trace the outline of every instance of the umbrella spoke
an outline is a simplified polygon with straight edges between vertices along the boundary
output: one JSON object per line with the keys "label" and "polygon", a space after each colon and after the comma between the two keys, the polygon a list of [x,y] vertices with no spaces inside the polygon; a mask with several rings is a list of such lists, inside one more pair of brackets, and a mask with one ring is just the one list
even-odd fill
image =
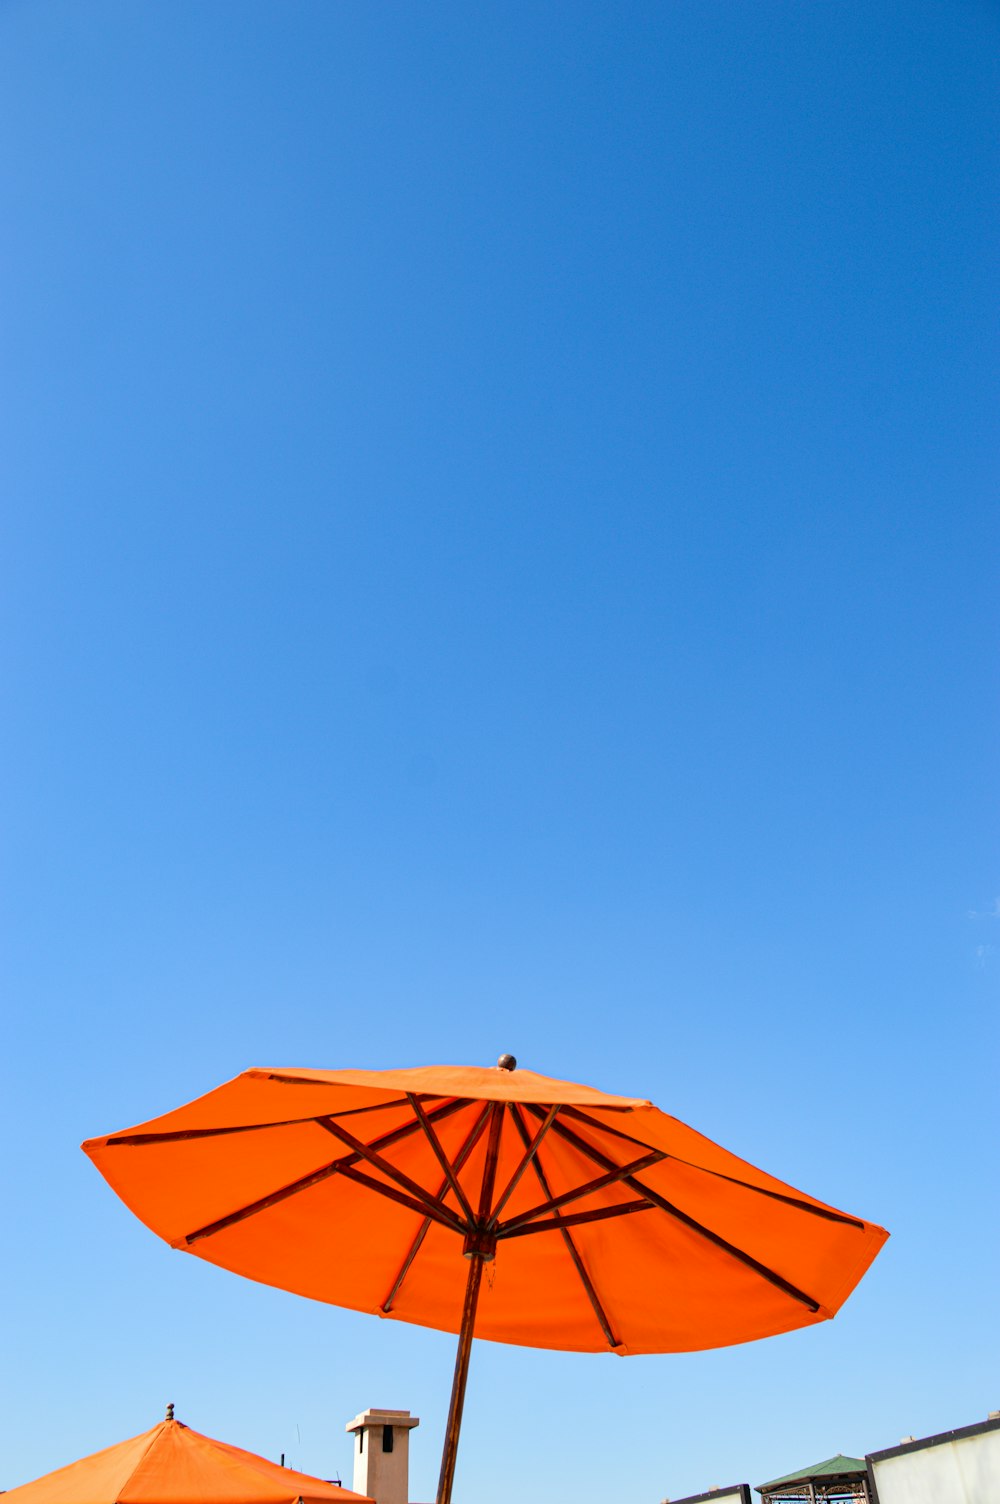
{"label": "umbrella spoke", "polygon": [[[159,1143],[169,1143],[254,1132],[297,1125],[317,1121],[315,1114],[300,1118],[211,1128],[173,1130],[169,1131],[113,1135],[105,1141],[108,1146],[141,1146]],[[391,1109],[408,1105],[409,1097],[404,1097],[359,1108],[345,1109],[325,1116],[337,1119]],[[287,1083],[296,1079],[272,1074],[268,1079]]]}
{"label": "umbrella spoke", "polygon": [[379,1309],[386,1315],[390,1312],[393,1302],[398,1294],[421,1247],[432,1224],[431,1216],[425,1216],[415,1236],[387,1295]]}
{"label": "umbrella spoke", "polygon": [[[403,1096],[388,1101],[371,1103],[365,1106],[342,1110],[324,1115],[338,1118],[385,1110],[407,1105],[407,1097]],[[278,1072],[268,1072],[266,1079],[283,1085],[312,1086],[326,1084],[316,1080],[304,1079],[298,1076],[291,1076]]]}
{"label": "umbrella spoke", "polygon": [[[364,1143],[336,1122],[325,1119],[317,1119],[319,1125],[353,1150],[357,1156],[365,1160],[423,1203],[425,1214],[431,1215],[451,1226],[454,1230],[464,1232],[465,1228],[457,1216],[427,1189],[391,1163],[372,1146]],[[384,1189],[381,1182],[372,1181],[374,1188]],[[424,1126],[418,1118],[416,1127]]]}
{"label": "umbrella spoke", "polygon": [[494,1210],[488,1225],[489,1230],[495,1229],[504,1208],[537,1153],[543,1139],[560,1109],[558,1104],[551,1107],[531,1142],[526,1148],[519,1164],[511,1177]]}
{"label": "umbrella spoke", "polygon": [[[432,1219],[426,1215],[413,1240],[388,1294],[380,1309],[387,1314],[396,1298],[431,1225]],[[454,1166],[456,1173],[461,1170],[478,1140],[489,1116],[489,1104],[483,1110],[456,1156]],[[438,1198],[442,1197],[448,1188],[446,1179],[438,1188]]]}
{"label": "umbrella spoke", "polygon": [[477,1234],[484,1233],[488,1241],[491,1235],[487,1231],[492,1206],[504,1118],[504,1105],[498,1101],[490,1104],[489,1135],[480,1189],[479,1211],[475,1229]]}
{"label": "umbrella spoke", "polygon": [[[329,1178],[363,1157],[356,1153],[328,1163],[314,1171],[183,1236],[179,1241],[188,1245],[219,1232]],[[401,1141],[419,1130],[419,1122],[414,1120],[375,1139],[369,1149],[383,1149]],[[428,1114],[430,1119],[439,1120],[467,1105],[465,1099],[454,1099]],[[319,1121],[315,1118],[303,1121]]]}
{"label": "umbrella spoke", "polygon": [[508,1231],[499,1228],[497,1235],[498,1239],[515,1238],[537,1233],[564,1229],[571,1226],[581,1225],[642,1211],[654,1209],[654,1204],[646,1198],[635,1200],[589,1211],[559,1215],[547,1220],[515,1227]]}
{"label": "umbrella spoke", "polygon": [[546,1213],[551,1212],[575,1200],[582,1199],[619,1182],[631,1175],[660,1161],[667,1156],[661,1151],[652,1151],[646,1155],[619,1168],[536,1206],[500,1225],[497,1236],[510,1236],[514,1230]]}
{"label": "umbrella spoke", "polygon": [[[598,1294],[570,1232],[563,1227],[560,1232],[565,1246],[609,1347],[614,1350],[619,1348],[620,1343],[613,1330]],[[531,1167],[545,1196],[551,1200],[552,1194],[548,1179],[537,1155],[531,1160]],[[510,1103],[510,1111],[523,1144],[527,1148],[530,1142],[528,1130],[518,1107]]]}
{"label": "umbrella spoke", "polygon": [[[722,1251],[752,1270],[777,1288],[815,1313],[821,1310],[820,1303],[772,1269],[695,1219],[633,1176],[628,1175],[623,1182],[655,1206]],[[590,1145],[566,1125],[557,1122],[553,1128],[561,1137],[607,1169],[617,1168],[611,1160],[595,1147]],[[536,1116],[540,1115],[540,1109],[528,1103],[528,1110]]]}
{"label": "umbrella spoke", "polygon": [[340,1172],[343,1178],[358,1184],[415,1212],[422,1217],[428,1218],[463,1236],[465,1230],[461,1223],[449,1213],[443,1215],[436,1207],[432,1207],[425,1198],[419,1199],[394,1186],[377,1180],[354,1167],[342,1166]]}
{"label": "umbrella spoke", "polygon": [[313,1116],[303,1118],[224,1127],[178,1130],[159,1132],[126,1134],[109,1137],[106,1141],[107,1147],[130,1146],[140,1146],[196,1140],[295,1126],[316,1121]]}
{"label": "umbrella spoke", "polygon": [[[419,1100],[414,1094],[408,1094],[408,1100],[445,1175],[447,1184],[452,1190],[467,1221],[472,1224],[474,1218],[471,1206],[458,1180],[455,1168],[447,1157],[438,1137]],[[437,1199],[445,1192],[442,1187]]]}
{"label": "umbrella spoke", "polygon": [[189,1245],[206,1238],[261,1212],[341,1172],[346,1161],[335,1161],[273,1192],[183,1236],[179,1242]]}
{"label": "umbrella spoke", "polygon": [[[864,1221],[833,1209],[816,1205],[799,1197],[752,1184],[744,1180],[715,1171],[665,1151],[662,1156],[700,1172],[786,1204],[820,1218],[863,1229],[865,1225]],[[582,1122],[593,1128],[641,1147],[651,1147],[639,1140],[597,1120],[577,1108],[565,1107],[562,1114]]]}

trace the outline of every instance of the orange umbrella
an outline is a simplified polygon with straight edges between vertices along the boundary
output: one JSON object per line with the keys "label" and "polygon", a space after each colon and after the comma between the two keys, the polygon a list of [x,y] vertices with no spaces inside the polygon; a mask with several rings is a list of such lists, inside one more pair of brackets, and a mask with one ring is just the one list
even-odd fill
{"label": "orange umbrella", "polygon": [[336,1485],[280,1466],[250,1452],[199,1434],[174,1419],[172,1404],[165,1420],[146,1433],[103,1450],[3,1494],[4,1504],[127,1504],[374,1504],[371,1500]]}
{"label": "orange umbrella", "polygon": [[[449,1504],[472,1336],[541,1347],[626,1354],[703,1349],[747,1341],[832,1318],[889,1236],[884,1230],[790,1188],[640,1099],[617,1096],[521,1070],[505,1055],[495,1069],[440,1067],[387,1071],[251,1070],[188,1105],[128,1131],[88,1141],[83,1148],[126,1204],[170,1245],[267,1284],[327,1302],[461,1334],[437,1502]],[[469,1262],[466,1279],[458,1278],[460,1251]]]}

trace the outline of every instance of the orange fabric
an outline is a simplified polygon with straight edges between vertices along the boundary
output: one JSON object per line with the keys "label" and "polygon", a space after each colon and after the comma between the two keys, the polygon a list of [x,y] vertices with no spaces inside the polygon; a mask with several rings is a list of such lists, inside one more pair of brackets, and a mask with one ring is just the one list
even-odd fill
{"label": "orange fabric", "polygon": [[[449,1331],[459,1330],[467,1267],[459,1233],[432,1222],[388,1311],[383,1308],[422,1223],[421,1215],[329,1169],[351,1153],[317,1121],[328,1116],[366,1144],[415,1121],[404,1092],[418,1093],[427,1112],[460,1104],[436,1125],[440,1143],[453,1162],[488,1102],[516,1103],[531,1135],[551,1103],[562,1109],[556,1121],[619,1167],[657,1149],[668,1157],[637,1174],[640,1182],[676,1210],[654,1208],[571,1227],[572,1238],[620,1353],[679,1351],[727,1345],[809,1325],[834,1315],[889,1236],[879,1226],[843,1215],[747,1163],[642,1099],[615,1096],[520,1070],[430,1067],[396,1071],[250,1071],[190,1104],[119,1135],[90,1140],[82,1147],[129,1208],[170,1244],[255,1280],[331,1303]],[[571,1350],[607,1350],[609,1343],[565,1239],[555,1230],[503,1240],[483,1282],[475,1333],[491,1340]],[[550,1191],[555,1197],[600,1177],[602,1166],[553,1128],[537,1154]],[[433,1194],[441,1191],[443,1172],[424,1133],[415,1132],[384,1149],[386,1160]],[[523,1158],[523,1144],[509,1110],[503,1118],[494,1205]],[[504,1222],[547,1200],[533,1166],[524,1174],[501,1214]],[[635,1201],[637,1192],[618,1182],[565,1206],[566,1215]],[[189,1244],[187,1236],[302,1179],[306,1187]],[[484,1133],[461,1170],[459,1181],[477,1210],[486,1154]],[[749,1258],[818,1303],[815,1312],[760,1273]],[[192,1134],[158,1142],[114,1143],[116,1138],[150,1134]],[[388,1177],[358,1159],[356,1168],[381,1183]],[[441,1198],[454,1213],[458,1205],[451,1189]]]}
{"label": "orange fabric", "polygon": [[3,1498],[17,1504],[125,1504],[298,1504],[373,1504],[363,1496],[271,1462],[245,1450],[208,1438],[173,1420],[167,1420],[142,1435],[120,1443],[7,1492]]}

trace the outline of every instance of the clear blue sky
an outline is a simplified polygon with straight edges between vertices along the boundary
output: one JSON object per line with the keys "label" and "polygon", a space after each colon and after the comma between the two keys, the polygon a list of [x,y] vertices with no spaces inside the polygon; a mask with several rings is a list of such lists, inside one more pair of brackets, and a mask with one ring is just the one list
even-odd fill
{"label": "clear blue sky", "polygon": [[894,1238],[835,1323],[736,1350],[625,1361],[482,1346],[474,1354],[456,1498],[654,1501],[973,1421],[1000,1404],[996,1375],[998,893],[997,263],[1000,258],[1000,11],[973,0],[807,3],[380,3],[7,0],[0,8],[2,651],[4,1290],[0,1486],[10,1486],[155,1423],[169,1399],[195,1428],[350,1482],[345,1421],[369,1404],[415,1411],[413,1497],[433,1497],[454,1339],[295,1300],[168,1251],[122,1208],[76,1146],[178,1104],[250,1065],[490,1064],[503,1049],[542,1071],[649,1098],[792,1183],[890,1227]]}

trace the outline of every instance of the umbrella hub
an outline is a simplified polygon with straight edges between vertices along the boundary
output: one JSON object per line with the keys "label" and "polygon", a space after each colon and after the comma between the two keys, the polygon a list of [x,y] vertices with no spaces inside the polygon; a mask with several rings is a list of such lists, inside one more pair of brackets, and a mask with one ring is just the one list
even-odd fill
{"label": "umbrella hub", "polygon": [[463,1256],[469,1259],[477,1258],[485,1262],[491,1261],[495,1258],[497,1241],[496,1233],[481,1227],[476,1227],[466,1235],[463,1244]]}

